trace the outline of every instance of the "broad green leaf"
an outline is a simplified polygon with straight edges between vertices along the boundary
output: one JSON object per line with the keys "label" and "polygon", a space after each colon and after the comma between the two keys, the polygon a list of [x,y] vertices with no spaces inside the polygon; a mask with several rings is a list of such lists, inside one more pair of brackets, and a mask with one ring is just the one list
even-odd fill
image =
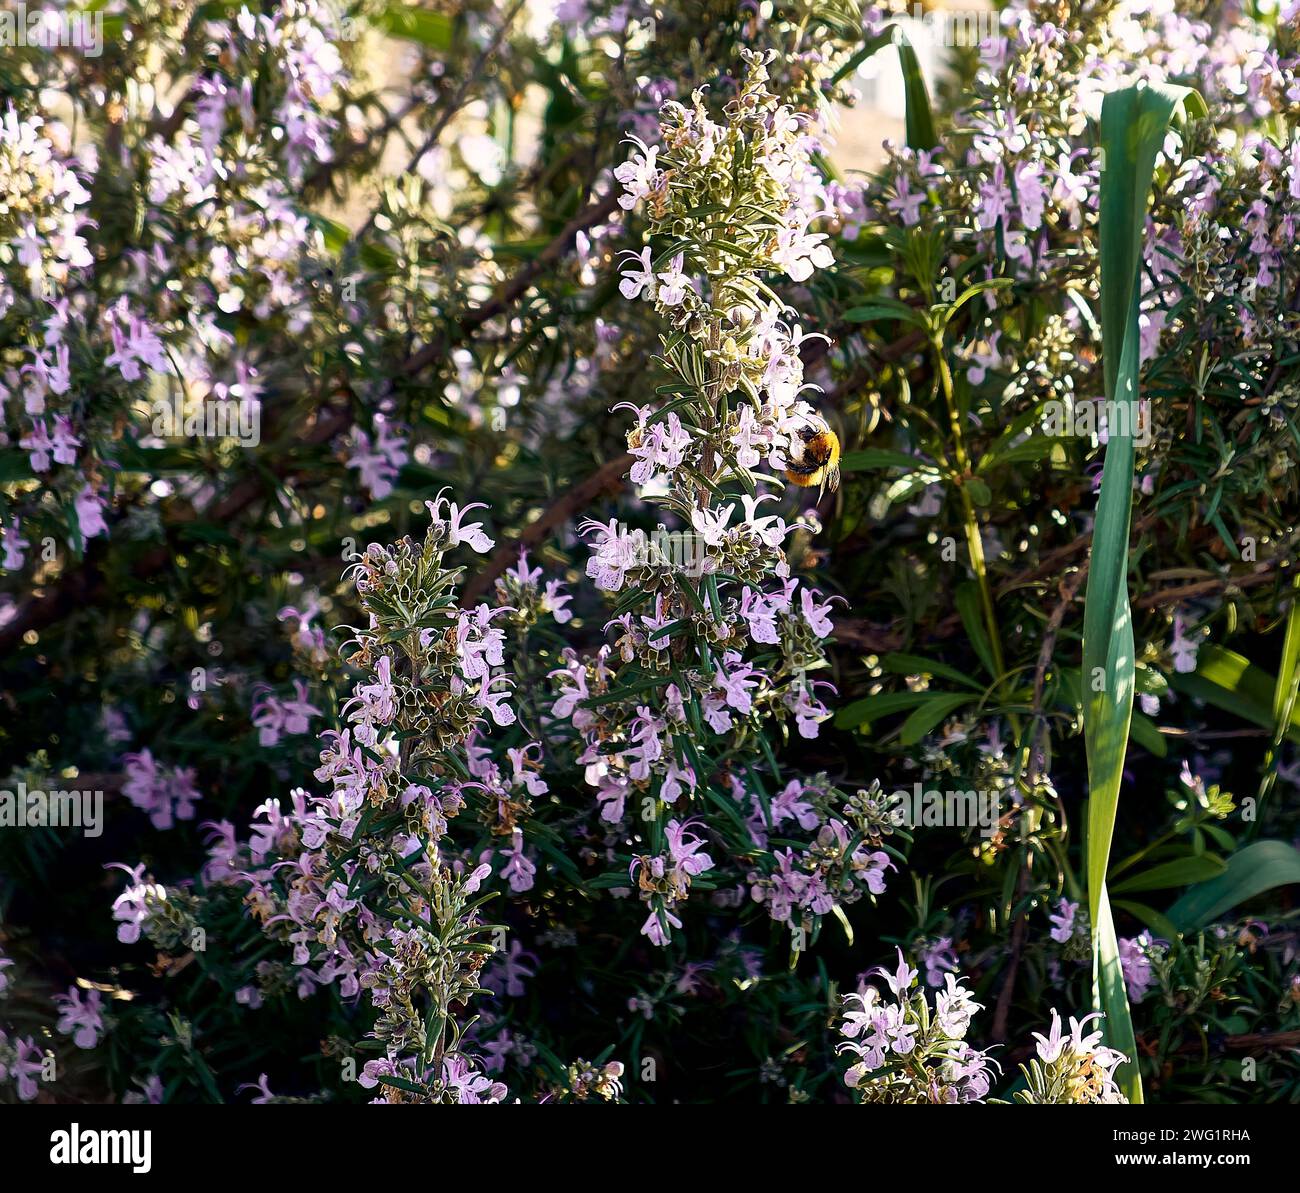
{"label": "broad green leaf", "polygon": [[841,472],[859,472],[896,467],[910,469],[929,466],[927,462],[900,451],[884,449],[868,448],[844,454],[841,460]]}
{"label": "broad green leaf", "polygon": [[847,323],[863,323],[896,320],[907,322],[924,329],[928,327],[928,321],[924,312],[899,301],[880,298],[870,303],[850,308],[843,313],[842,318]]}
{"label": "broad green leaf", "polygon": [[[1287,617],[1282,656],[1274,687],[1272,709],[1272,734],[1258,790],[1259,803],[1262,807],[1276,782],[1280,748],[1295,715],[1300,687],[1300,575],[1293,580],[1291,603]],[[1257,818],[1250,826],[1250,835],[1259,827],[1261,819]]]}
{"label": "broad green leaf", "polygon": [[982,455],[976,466],[976,473],[985,473],[994,467],[1012,463],[1030,463],[1035,462],[1059,450],[1063,453],[1068,442],[1062,437],[1037,434],[1028,439],[1005,447],[998,454],[986,453]]}
{"label": "broad green leaf", "polygon": [[891,25],[883,29],[874,37],[867,40],[837,71],[833,77],[832,82],[838,83],[855,71],[881,48],[891,43],[895,26]]}
{"label": "broad green leaf", "polygon": [[1158,757],[1165,757],[1167,753],[1167,744],[1164,737],[1160,733],[1155,723],[1141,713],[1134,713],[1132,717],[1131,730],[1131,737],[1150,753]]}
{"label": "broad green leaf", "polygon": [[949,715],[976,698],[974,694],[926,693],[931,699],[916,708],[904,721],[900,734],[900,743],[905,746],[914,745],[932,731]]}
{"label": "broad green leaf", "polygon": [[1223,859],[1211,854],[1204,854],[1199,856],[1189,856],[1156,865],[1131,876],[1116,881],[1110,888],[1117,893],[1174,888],[1206,881],[1226,872],[1227,866]]}
{"label": "broad green leaf", "polygon": [[882,667],[894,674],[915,675],[930,675],[943,677],[982,692],[982,686],[953,666],[919,656],[898,652],[891,652],[880,659]]}
{"label": "broad green leaf", "polygon": [[900,65],[903,71],[906,106],[906,138],[908,147],[914,150],[932,150],[938,142],[928,93],[918,58],[910,43],[900,30],[895,39],[898,46]]}
{"label": "broad green leaf", "polygon": [[906,144],[913,149],[933,149],[938,142],[928,93],[917,55],[900,26],[890,24],[864,43],[836,74],[835,81],[840,81],[883,47],[891,43],[898,48],[900,65],[903,74],[906,105]]}
{"label": "broad green leaf", "polygon": [[453,43],[453,19],[448,14],[412,5],[404,0],[390,0],[375,19],[375,24],[390,36],[416,42],[436,50],[444,51],[451,50]]}
{"label": "broad green leaf", "polygon": [[942,310],[942,319],[945,327],[960,309],[973,298],[980,294],[989,290],[1007,288],[1013,284],[1013,279],[1000,277],[979,281],[969,286],[948,306]]}
{"label": "broad green leaf", "polygon": [[835,718],[835,726],[846,730],[868,724],[880,718],[901,711],[915,708],[933,698],[933,692],[901,692],[883,693],[863,698],[853,702],[838,711]]}
{"label": "broad green leaf", "polygon": [[1113,906],[1131,915],[1142,923],[1158,938],[1173,941],[1178,935],[1178,931],[1166,916],[1145,904],[1129,900],[1116,899]]}
{"label": "broad green leaf", "polygon": [[1168,911],[1167,917],[1179,932],[1188,933],[1202,929],[1227,912],[1267,891],[1281,886],[1300,883],[1300,852],[1288,843],[1275,840],[1265,840],[1247,846],[1229,858],[1225,873],[1195,886],[1184,894]]}
{"label": "broad green leaf", "polygon": [[[1272,728],[1274,723],[1272,702],[1277,682],[1267,671],[1232,650],[1207,642],[1198,652],[1196,672],[1188,674],[1174,673],[1171,682],[1180,692],[1196,697],[1261,727]],[[1300,743],[1300,722],[1297,718],[1297,710],[1293,710],[1286,734],[1289,740]]]}

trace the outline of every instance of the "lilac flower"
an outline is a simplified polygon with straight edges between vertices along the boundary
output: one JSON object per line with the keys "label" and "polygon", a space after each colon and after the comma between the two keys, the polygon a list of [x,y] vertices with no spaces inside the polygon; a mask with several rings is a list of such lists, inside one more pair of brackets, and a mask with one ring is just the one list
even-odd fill
{"label": "lilac flower", "polygon": [[827,638],[833,633],[834,627],[829,615],[831,607],[830,603],[816,604],[816,596],[821,595],[814,590],[804,588],[801,592],[801,611],[804,619],[814,634],[820,638]]}
{"label": "lilac flower", "polygon": [[30,1036],[16,1040],[16,1056],[9,1066],[9,1075],[15,1082],[19,1099],[26,1102],[34,1100],[38,1092],[38,1078],[42,1077],[45,1065],[45,1055]]}
{"label": "lilac flower", "polygon": [[361,482],[377,501],[391,495],[399,470],[409,461],[409,453],[402,435],[380,413],[374,416],[374,438],[357,426],[352,429],[352,449],[346,467],[356,469]]}
{"label": "lilac flower", "polygon": [[1015,187],[1020,210],[1020,220],[1026,230],[1032,231],[1037,229],[1042,225],[1043,215],[1049,196],[1048,189],[1043,181],[1043,169],[1040,163],[1033,161],[1028,161],[1017,166],[1014,171]]}
{"label": "lilac flower", "polygon": [[888,200],[886,205],[887,209],[897,214],[904,225],[910,227],[918,223],[920,218],[920,207],[926,197],[924,193],[912,193],[906,174],[900,174],[896,182],[896,195]]}
{"label": "lilac flower", "polygon": [[257,1083],[244,1083],[237,1087],[237,1092],[242,1092],[247,1089],[257,1090],[259,1095],[251,1099],[251,1104],[269,1104],[275,1101],[276,1095],[269,1089],[269,1079],[267,1073],[260,1073]]}
{"label": "lilac flower", "polygon": [[944,985],[945,979],[958,969],[958,960],[951,937],[941,937],[924,945],[919,949],[921,963],[925,969],[925,979],[927,986],[938,987]]}
{"label": "lilac flower", "polygon": [[72,1035],[77,1048],[90,1049],[96,1045],[104,1031],[101,1005],[103,996],[99,990],[90,989],[83,998],[82,990],[72,985],[65,994],[55,996],[55,1004],[59,1011],[56,1028],[61,1034]]}
{"label": "lilac flower", "polygon": [[34,421],[30,432],[19,440],[19,446],[28,451],[31,469],[38,474],[50,470],[50,455],[53,449],[44,421]]}
{"label": "lilac flower", "polygon": [[142,375],[142,365],[155,372],[166,372],[167,362],[162,342],[145,319],[129,311],[125,295],[110,313],[110,333],[114,349],[104,360],[105,366],[117,366],[122,378],[128,382],[138,380]]}
{"label": "lilac flower", "polygon": [[1005,220],[1009,212],[1012,196],[1010,189],[1007,185],[1005,170],[1000,160],[995,165],[991,177],[980,183],[977,222],[980,229],[991,230],[997,226],[999,220]]}
{"label": "lilac flower", "polygon": [[693,283],[681,273],[685,254],[679,253],[672,258],[668,270],[658,273],[659,285],[657,293],[657,300],[666,307],[678,306],[684,301],[688,292],[693,290]]}
{"label": "lilac flower", "polygon": [[292,698],[283,699],[268,691],[254,703],[251,712],[252,724],[259,729],[259,743],[266,748],[274,747],[283,736],[295,736],[309,732],[311,718],[321,716],[321,710],[309,702],[306,682],[296,678],[293,682],[296,695]]}
{"label": "lilac flower", "polygon": [[442,1077],[446,1086],[455,1093],[458,1104],[486,1104],[499,1103],[508,1091],[503,1083],[495,1082],[473,1069],[469,1060],[464,1054],[457,1053],[444,1059]]}
{"label": "lilac flower", "polygon": [[501,877],[507,880],[512,891],[518,894],[531,890],[535,882],[536,866],[526,857],[521,829],[517,828],[513,830],[511,847],[497,850],[499,856],[508,859],[501,872]]}
{"label": "lilac flower", "polygon": [[17,571],[22,569],[25,563],[25,549],[31,545],[21,534],[21,524],[16,516],[11,521],[9,528],[3,530],[3,544],[4,556],[0,564],[6,571]]}
{"label": "lilac flower", "polygon": [[1173,635],[1171,647],[1175,672],[1185,674],[1196,671],[1199,640],[1186,636],[1186,624],[1181,613],[1175,613]]}
{"label": "lilac flower", "polygon": [[817,827],[820,819],[812,804],[805,797],[805,789],[798,780],[792,780],[770,802],[771,824],[774,829],[787,819],[794,820],[803,830],[808,831]]}
{"label": "lilac flower", "polygon": [[155,1073],[142,1080],[138,1077],[133,1079],[139,1090],[125,1093],[122,1100],[124,1104],[141,1104],[158,1105],[163,1103],[164,1089],[162,1081],[159,1075]]}
{"label": "lilac flower", "polygon": [[165,901],[167,896],[166,888],[158,884],[147,882],[144,877],[145,869],[143,863],[132,868],[119,863],[110,863],[106,868],[121,869],[130,876],[131,882],[115,900],[112,906],[113,919],[118,923],[117,939],[124,943],[135,943],[140,939],[144,926],[152,912],[152,903]]}
{"label": "lilac flower", "polygon": [[637,203],[651,194],[661,185],[661,173],[656,165],[658,146],[648,146],[637,137],[632,136],[627,139],[636,147],[627,160],[615,169],[614,178],[624,187],[624,192],[618,199],[619,205],[625,210],[631,210]]}
{"label": "lilac flower", "polygon": [[810,278],[816,269],[826,269],[834,264],[834,256],[829,246],[824,243],[828,238],[824,233],[812,233],[807,230],[808,218],[805,214],[799,213],[790,216],[785,224],[777,233],[773,259],[775,264],[786,272],[792,281],[801,282]]}
{"label": "lilac flower", "polygon": [[75,500],[74,505],[79,527],[83,540],[87,540],[101,534],[107,533],[108,527],[103,517],[104,501],[87,485],[81,489]]}
{"label": "lilac flower", "polygon": [[1118,942],[1119,956],[1129,1000],[1134,1004],[1140,1003],[1156,983],[1148,951],[1154,943],[1149,933],[1145,931],[1135,938],[1120,938]]}
{"label": "lilac flower", "polygon": [[529,965],[535,966],[539,959],[531,953],[526,951],[517,939],[512,939],[508,950],[485,971],[484,984],[490,988],[503,987],[506,996],[512,998],[521,998],[525,993],[524,979],[534,977],[537,971]]}
{"label": "lilac flower", "polygon": [[481,521],[462,525],[465,515],[477,508],[489,508],[483,503],[472,503],[462,508],[440,496],[435,502],[424,502],[433,520],[438,523],[445,523],[448,549],[464,544],[480,554],[490,551],[495,542],[484,532]]}
{"label": "lilac flower", "polygon": [[1053,926],[1050,932],[1051,939],[1059,943],[1068,943],[1073,937],[1075,930],[1075,920],[1080,904],[1062,898],[1058,903],[1057,911],[1048,915]]}
{"label": "lilac flower", "polygon": [[621,275],[620,291],[625,298],[631,301],[638,299],[644,292],[647,298],[653,298],[656,276],[652,266],[650,246],[645,246],[639,255],[628,250],[623,255],[632,257],[639,265],[639,269],[633,266],[625,267]]}
{"label": "lilac flower", "polygon": [[162,830],[172,828],[175,821],[192,819],[195,811],[193,804],[202,797],[194,785],[194,772],[192,768],[162,767],[154,760],[150,751],[146,749],[140,752],[125,755],[123,760],[126,774],[121,791],[135,806],[148,814],[155,828]]}
{"label": "lilac flower", "polygon": [[644,536],[632,534],[618,524],[617,520],[612,519],[607,526],[588,519],[579,526],[579,533],[596,536],[591,544],[592,556],[587,562],[586,573],[603,591],[616,592],[622,588],[627,571],[638,563],[644,549]]}

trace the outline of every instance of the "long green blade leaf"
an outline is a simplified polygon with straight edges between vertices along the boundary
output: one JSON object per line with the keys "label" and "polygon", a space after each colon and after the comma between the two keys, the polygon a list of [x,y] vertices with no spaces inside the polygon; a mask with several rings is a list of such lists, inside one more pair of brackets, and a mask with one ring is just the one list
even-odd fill
{"label": "long green blade leaf", "polygon": [[1090,790],[1086,865],[1090,915],[1093,927],[1093,993],[1109,1043],[1129,1058],[1117,1076],[1131,1102],[1143,1100],[1132,1025],[1105,883],[1130,728],[1134,693],[1135,651],[1127,586],[1128,544],[1131,522],[1139,359],[1139,276],[1143,232],[1156,159],[1176,108],[1191,94],[1187,89],[1140,84],[1113,91],[1103,102],[1101,119],[1102,171],[1100,203],[1101,314],[1105,392],[1116,415],[1107,446],[1102,487],[1095,520],[1084,620],[1083,672],[1084,722]]}

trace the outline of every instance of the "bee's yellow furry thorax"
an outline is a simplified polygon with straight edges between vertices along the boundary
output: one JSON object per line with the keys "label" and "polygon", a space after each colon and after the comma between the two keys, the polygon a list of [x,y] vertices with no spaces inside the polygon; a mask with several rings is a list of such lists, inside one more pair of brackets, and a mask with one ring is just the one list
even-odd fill
{"label": "bee's yellow furry thorax", "polygon": [[792,458],[785,472],[786,477],[793,483],[802,487],[829,487],[832,491],[838,487],[841,446],[837,435],[828,428],[816,431],[803,440],[801,452],[797,459]]}

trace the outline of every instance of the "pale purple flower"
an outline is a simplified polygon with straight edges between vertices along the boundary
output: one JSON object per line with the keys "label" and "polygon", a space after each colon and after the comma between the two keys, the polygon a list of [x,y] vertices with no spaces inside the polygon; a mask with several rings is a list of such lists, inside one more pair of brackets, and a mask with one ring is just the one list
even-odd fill
{"label": "pale purple flower", "polygon": [[1075,920],[1080,904],[1062,898],[1058,903],[1057,911],[1049,914],[1049,919],[1053,926],[1050,932],[1051,939],[1062,944],[1068,943],[1073,937],[1075,930]]}
{"label": "pale purple flower", "polygon": [[96,1045],[104,1030],[102,1014],[102,995],[99,990],[91,989],[84,996],[80,988],[72,985],[64,995],[56,995],[54,1001],[59,1013],[55,1029],[65,1035],[72,1035],[77,1048],[90,1049]]}
{"label": "pale purple flower", "polygon": [[627,266],[623,270],[619,287],[623,297],[631,301],[638,299],[644,292],[647,298],[653,298],[656,276],[652,266],[650,248],[646,245],[639,255],[629,250],[623,254],[631,257],[641,267]]}

